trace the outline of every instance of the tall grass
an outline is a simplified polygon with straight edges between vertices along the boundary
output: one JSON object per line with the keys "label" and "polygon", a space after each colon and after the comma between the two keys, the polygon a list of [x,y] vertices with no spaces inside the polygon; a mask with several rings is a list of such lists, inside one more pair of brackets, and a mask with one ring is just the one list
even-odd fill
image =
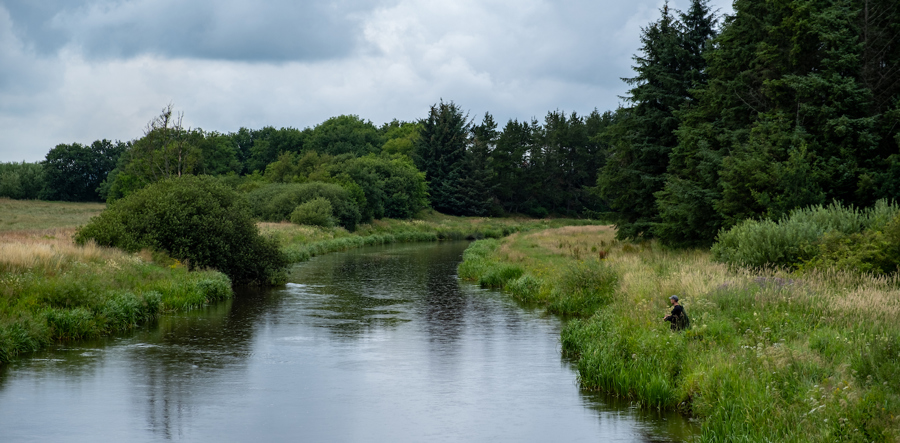
{"label": "tall grass", "polygon": [[175,261],[170,267],[153,263],[149,253],[129,254],[115,249],[98,247],[93,244],[78,246],[71,241],[74,228],[31,231],[13,231],[0,234],[0,363],[7,362],[21,354],[38,350],[55,341],[84,339],[130,329],[154,319],[163,312],[189,309],[232,296],[231,283],[227,277],[215,271],[189,272]]}
{"label": "tall grass", "polygon": [[[651,242],[637,244],[616,242],[611,229],[596,227],[570,227],[514,235],[501,241],[475,242],[460,266],[460,276],[478,281],[491,267],[517,266],[523,274],[503,285],[514,297],[544,305],[549,311],[564,300],[580,307],[564,311],[578,317],[568,322],[561,335],[563,352],[576,360],[582,386],[627,398],[645,408],[676,409],[697,418],[702,425],[698,441],[900,441],[900,279],[896,275],[879,277],[830,269],[812,269],[801,273],[771,268],[736,268],[711,261],[708,251],[668,251]],[[692,321],[692,329],[676,333],[661,318],[668,312],[667,297],[678,293]],[[607,292],[601,302],[582,303],[584,287]]]}

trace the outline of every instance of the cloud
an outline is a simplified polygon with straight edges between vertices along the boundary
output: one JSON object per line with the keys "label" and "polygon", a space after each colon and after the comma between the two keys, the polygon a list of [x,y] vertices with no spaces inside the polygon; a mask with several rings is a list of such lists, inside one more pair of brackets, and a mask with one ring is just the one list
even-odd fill
{"label": "cloud", "polygon": [[278,62],[304,60],[319,60],[346,56],[354,50],[360,33],[359,17],[372,7],[369,2],[352,0],[273,0],[262,2],[231,0],[201,0],[195,1],[161,0],[50,2],[8,1],[8,9],[17,20],[19,36],[44,54],[56,52],[67,45],[73,45],[88,58],[110,59],[135,57],[150,54],[163,57]]}
{"label": "cloud", "polygon": [[[24,9],[23,3],[0,0],[0,137],[0,161],[39,160],[57,143],[88,142],[103,138],[128,140],[140,136],[143,126],[170,101],[184,114],[186,125],[224,132],[267,126],[304,128],[339,114],[355,114],[378,123],[393,119],[412,120],[424,117],[432,103],[453,100],[477,118],[490,111],[501,125],[508,119],[542,119],[549,110],[579,111],[615,109],[627,87],[619,78],[631,76],[631,56],[638,50],[640,29],[658,17],[661,0],[606,1],[582,0],[563,4],[542,0],[457,0],[453,1],[401,0],[368,3],[360,9],[349,1],[336,10],[324,2],[298,7],[277,1],[263,4],[225,0],[214,14],[203,8],[211,3],[157,1],[58,3],[56,7]],[[281,42],[270,49],[269,41],[301,36],[313,29],[287,29],[304,10],[318,19],[316,35],[344,35],[316,54]],[[179,49],[167,32],[180,36],[186,46]],[[136,32],[117,41],[130,28]],[[159,42],[149,37],[159,32]],[[187,36],[203,40],[190,43]]]}

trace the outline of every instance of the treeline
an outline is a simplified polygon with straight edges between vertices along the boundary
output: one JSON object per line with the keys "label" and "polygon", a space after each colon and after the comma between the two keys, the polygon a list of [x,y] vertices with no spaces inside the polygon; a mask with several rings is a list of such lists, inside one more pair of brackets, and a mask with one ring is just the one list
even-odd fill
{"label": "treeline", "polygon": [[[894,199],[900,190],[900,4],[892,0],[736,0],[733,13],[720,22],[705,0],[693,0],[685,13],[663,6],[659,19],[644,27],[626,102],[617,111],[582,115],[551,110],[542,120],[509,120],[501,129],[489,113],[473,119],[455,102],[434,104],[422,119],[412,122],[393,121],[380,126],[352,115],[336,116],[308,129],[243,128],[229,134],[184,128],[170,106],[145,127],[144,137],[128,142],[98,141],[90,145],[57,145],[40,164],[0,164],[0,197],[114,201],[163,178],[188,174],[214,175],[245,193],[273,185],[253,194],[301,205],[308,199],[326,199],[331,206],[332,218],[315,216],[326,207],[318,202],[298,219],[320,219],[349,227],[376,217],[408,217],[426,205],[451,215],[615,216],[620,238],[657,238],[669,246],[711,246],[718,233],[746,219],[780,219],[796,208],[833,203],[867,208],[880,199]],[[293,217],[286,204],[279,211],[258,209],[259,217]],[[294,185],[313,182],[339,186],[343,191],[321,186],[299,188]]]}
{"label": "treeline", "polygon": [[641,53],[635,57],[637,76],[626,81],[633,85],[625,107],[619,109],[607,134],[611,144],[606,165],[598,178],[599,192],[619,215],[619,236],[635,238],[655,237],[673,246],[709,246],[722,228],[728,228],[745,219],[780,219],[793,209],[832,202],[866,208],[881,198],[895,199],[900,189],[900,101],[900,4],[893,0],[777,0],[771,1],[735,0],[734,14],[725,18],[720,30],[705,0],[694,0],[686,14],[663,7],[661,17],[643,30]]}
{"label": "treeline", "polygon": [[314,199],[327,199],[333,214],[320,219],[326,224],[338,224],[351,229],[358,223],[384,217],[408,218],[427,206],[451,215],[499,215],[517,213],[540,216],[551,214],[580,215],[605,209],[593,186],[607,146],[601,136],[613,118],[611,113],[593,112],[587,116],[550,111],[542,122],[510,120],[501,132],[489,113],[477,124],[457,104],[440,102],[431,108],[427,117],[415,122],[392,121],[379,127],[354,115],[342,115],[305,130],[266,127],[258,130],[242,129],[228,134],[185,128],[170,104],[147,125],[141,138],[127,142],[100,140],[90,145],[60,144],[50,151],[43,162],[3,164],[0,173],[0,196],[70,201],[115,201],[163,179],[185,175],[214,175],[233,188],[246,193],[258,218],[265,220],[305,219],[303,214],[292,214],[298,205]]}

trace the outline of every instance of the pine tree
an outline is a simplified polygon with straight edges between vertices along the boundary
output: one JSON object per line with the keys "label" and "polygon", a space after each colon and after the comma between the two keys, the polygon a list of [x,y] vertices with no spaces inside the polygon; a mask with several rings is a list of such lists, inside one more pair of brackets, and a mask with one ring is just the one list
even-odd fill
{"label": "pine tree", "polygon": [[703,49],[712,32],[713,20],[704,0],[695,0],[687,14],[681,14],[681,22],[665,3],[660,19],[643,29],[641,54],[634,57],[637,76],[624,80],[633,86],[625,100],[632,105],[618,110],[615,124],[609,128],[607,135],[612,142],[608,159],[597,181],[601,195],[619,215],[617,235],[621,238],[651,237],[660,220],[656,194],[663,189],[671,151],[678,144],[675,132],[680,122],[678,111],[692,102],[692,90],[704,81]]}
{"label": "pine tree", "polygon": [[497,126],[490,113],[486,113],[481,124],[472,126],[470,145],[466,155],[464,167],[465,174],[459,183],[459,192],[465,215],[487,216],[494,212],[494,173],[490,166],[490,155],[498,138]]}
{"label": "pine tree", "polygon": [[452,102],[448,103],[441,102],[430,107],[429,116],[421,121],[422,130],[415,149],[414,160],[418,169],[426,173],[426,179],[429,183],[429,191],[433,208],[440,212],[455,215],[467,214],[466,200],[460,193],[460,182],[466,175],[466,148],[471,125],[459,106]]}

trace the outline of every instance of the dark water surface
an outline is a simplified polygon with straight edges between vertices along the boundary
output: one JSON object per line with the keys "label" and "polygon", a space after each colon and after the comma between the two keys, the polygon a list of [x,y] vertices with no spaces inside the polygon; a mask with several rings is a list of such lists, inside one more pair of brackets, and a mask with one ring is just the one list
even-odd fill
{"label": "dark water surface", "polygon": [[328,255],[297,266],[284,289],[238,293],[235,299],[201,310],[160,319],[157,325],[126,336],[54,349],[0,368],[0,442],[189,441],[232,442],[420,442],[681,441],[694,430],[679,415],[640,412],[600,395],[578,390],[575,369],[559,356],[559,320],[522,308],[503,295],[457,280],[456,269],[466,242],[386,246]]}

